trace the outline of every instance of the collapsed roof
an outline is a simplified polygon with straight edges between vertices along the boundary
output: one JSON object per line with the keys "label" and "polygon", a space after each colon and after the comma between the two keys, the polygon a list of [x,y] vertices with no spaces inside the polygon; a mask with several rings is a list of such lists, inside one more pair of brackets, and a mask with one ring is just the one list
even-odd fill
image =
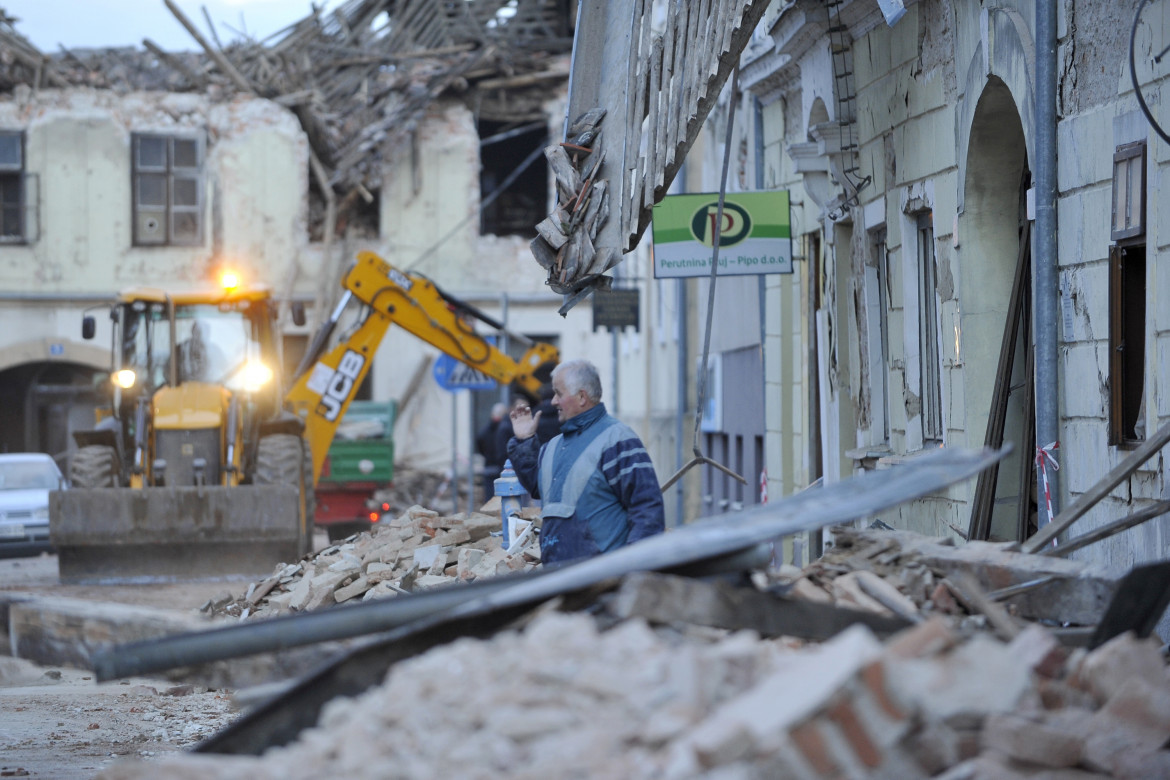
{"label": "collapsed roof", "polygon": [[0,90],[9,91],[22,84],[34,89],[84,87],[130,92],[136,90],[201,91],[225,98],[247,91],[289,107],[298,117],[311,145],[316,182],[341,195],[364,194],[380,189],[382,152],[414,129],[427,106],[443,94],[473,94],[478,115],[498,113],[514,120],[526,113],[512,104],[506,110],[499,104],[499,93],[536,92],[569,76],[563,55],[571,51],[577,0],[346,0],[329,13],[318,10],[262,41],[246,37],[221,46],[213,27],[210,41],[170,0],[162,0],[192,35],[202,52],[169,53],[147,38],[142,49],[127,48],[62,50],[52,55],[43,54],[17,31],[19,20],[0,9]]}

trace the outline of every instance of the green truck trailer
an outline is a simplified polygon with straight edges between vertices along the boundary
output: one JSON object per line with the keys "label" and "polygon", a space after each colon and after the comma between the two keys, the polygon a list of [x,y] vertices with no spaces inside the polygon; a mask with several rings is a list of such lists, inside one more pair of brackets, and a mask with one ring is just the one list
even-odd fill
{"label": "green truck trailer", "polygon": [[372,527],[381,518],[381,507],[374,500],[375,492],[390,486],[394,471],[394,448],[393,431],[397,410],[396,402],[353,401],[349,406],[331,444],[316,487],[315,524],[326,530],[331,542]]}

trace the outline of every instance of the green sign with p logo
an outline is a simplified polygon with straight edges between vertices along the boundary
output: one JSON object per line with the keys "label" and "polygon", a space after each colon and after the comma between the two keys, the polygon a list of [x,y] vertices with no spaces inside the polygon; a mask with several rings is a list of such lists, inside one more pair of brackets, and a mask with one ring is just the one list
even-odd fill
{"label": "green sign with p logo", "polygon": [[653,208],[654,265],[656,278],[709,276],[716,232],[719,236],[718,275],[750,275],[792,272],[791,230],[789,196],[788,191],[774,191],[729,193],[725,197],[722,214],[718,214],[718,194],[669,195]]}

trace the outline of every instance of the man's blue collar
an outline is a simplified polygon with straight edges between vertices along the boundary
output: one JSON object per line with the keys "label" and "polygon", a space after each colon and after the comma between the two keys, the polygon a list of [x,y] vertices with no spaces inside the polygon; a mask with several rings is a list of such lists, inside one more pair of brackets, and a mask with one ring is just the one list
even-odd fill
{"label": "man's blue collar", "polygon": [[594,407],[579,414],[561,424],[561,432],[566,434],[578,431],[587,427],[592,423],[606,415],[606,409],[604,403],[599,403]]}

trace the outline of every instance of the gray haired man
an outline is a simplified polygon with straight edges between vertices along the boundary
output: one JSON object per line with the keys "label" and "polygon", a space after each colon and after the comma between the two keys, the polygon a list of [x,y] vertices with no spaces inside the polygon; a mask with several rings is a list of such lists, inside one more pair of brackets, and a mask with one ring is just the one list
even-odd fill
{"label": "gray haired man", "polygon": [[535,435],[541,412],[534,416],[526,406],[510,412],[514,436],[508,443],[508,454],[521,484],[535,498],[542,500],[541,556],[544,564],[554,564],[597,555],[664,531],[664,505],[654,468],[644,445],[632,429],[608,414],[601,400],[601,384],[597,368],[586,360],[575,360],[560,364],[552,373],[553,401],[561,426],[561,433],[542,446]]}

